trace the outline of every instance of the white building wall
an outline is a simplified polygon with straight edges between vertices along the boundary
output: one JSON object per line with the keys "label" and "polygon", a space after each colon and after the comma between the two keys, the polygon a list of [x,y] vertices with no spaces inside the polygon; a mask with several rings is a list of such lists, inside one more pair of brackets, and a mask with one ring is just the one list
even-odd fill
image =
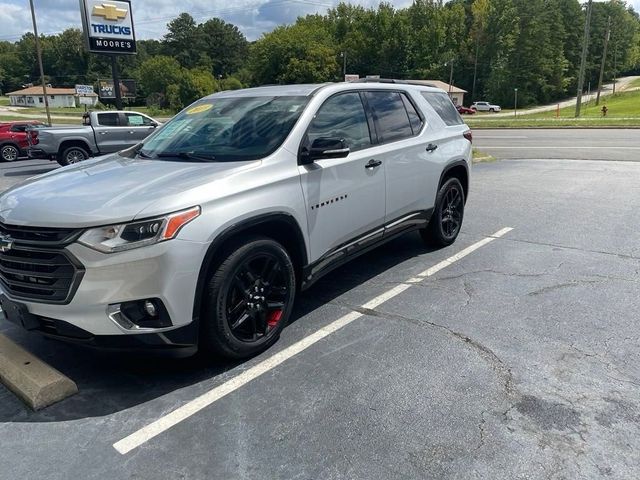
{"label": "white building wall", "polygon": [[[45,105],[43,95],[12,95],[10,98],[10,104],[13,106],[38,107],[44,107]],[[49,95],[49,106],[53,108],[61,108],[76,107],[76,95]],[[97,97],[92,97],[94,107],[97,101]]]}

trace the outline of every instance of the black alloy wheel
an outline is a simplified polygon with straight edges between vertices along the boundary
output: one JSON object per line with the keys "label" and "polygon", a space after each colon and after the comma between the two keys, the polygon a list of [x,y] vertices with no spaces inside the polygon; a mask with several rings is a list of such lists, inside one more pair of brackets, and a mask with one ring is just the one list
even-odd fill
{"label": "black alloy wheel", "polygon": [[457,178],[449,178],[440,188],[437,195],[434,211],[427,227],[420,231],[422,238],[428,245],[436,247],[444,247],[454,243],[460,231],[464,216],[465,197],[464,190],[460,182]]}
{"label": "black alloy wheel", "polygon": [[256,237],[226,250],[226,258],[211,277],[203,318],[202,347],[216,354],[230,358],[244,358],[260,352],[276,341],[291,312],[295,295],[295,273],[290,257],[281,245],[267,237]]}

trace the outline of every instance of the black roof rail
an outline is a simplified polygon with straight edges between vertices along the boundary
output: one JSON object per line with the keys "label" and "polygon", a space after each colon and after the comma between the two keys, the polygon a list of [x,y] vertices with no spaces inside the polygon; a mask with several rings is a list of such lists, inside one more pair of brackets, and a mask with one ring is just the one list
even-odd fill
{"label": "black roof rail", "polygon": [[353,83],[379,83],[402,84],[417,85],[437,88],[436,86],[428,82],[416,80],[387,79],[385,78],[365,78],[353,81]]}

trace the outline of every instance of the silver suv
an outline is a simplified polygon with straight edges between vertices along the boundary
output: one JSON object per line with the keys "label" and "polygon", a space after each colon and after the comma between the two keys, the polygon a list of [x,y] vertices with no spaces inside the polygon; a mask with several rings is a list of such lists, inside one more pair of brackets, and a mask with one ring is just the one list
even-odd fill
{"label": "silver suv", "polygon": [[191,355],[197,348],[230,358],[251,356],[275,342],[289,318],[297,290],[308,288],[322,275],[358,255],[408,231],[418,230],[427,243],[441,247],[453,243],[460,230],[470,181],[471,134],[444,91],[434,88],[398,83],[345,83],[266,87],[217,93],[194,103],[133,148],[52,171],[11,188],[0,197],[0,301],[7,320],[52,337],[101,347],[164,349],[179,355]]}

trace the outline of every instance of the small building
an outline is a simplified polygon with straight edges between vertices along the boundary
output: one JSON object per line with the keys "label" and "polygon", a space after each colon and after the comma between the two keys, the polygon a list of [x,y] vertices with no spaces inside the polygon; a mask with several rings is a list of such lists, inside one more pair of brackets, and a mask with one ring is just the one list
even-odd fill
{"label": "small building", "polygon": [[[98,101],[98,95],[94,93],[81,96],[85,98],[81,101],[74,88],[59,88],[47,87],[48,102],[50,107],[62,108],[71,107],[76,107],[82,104],[90,106],[95,106]],[[8,93],[11,106],[38,107],[45,107],[43,89],[40,85]]]}
{"label": "small building", "polygon": [[467,91],[453,85],[437,80],[411,80],[411,82],[432,86],[439,88],[449,93],[452,101],[456,105],[463,105],[464,95]]}

